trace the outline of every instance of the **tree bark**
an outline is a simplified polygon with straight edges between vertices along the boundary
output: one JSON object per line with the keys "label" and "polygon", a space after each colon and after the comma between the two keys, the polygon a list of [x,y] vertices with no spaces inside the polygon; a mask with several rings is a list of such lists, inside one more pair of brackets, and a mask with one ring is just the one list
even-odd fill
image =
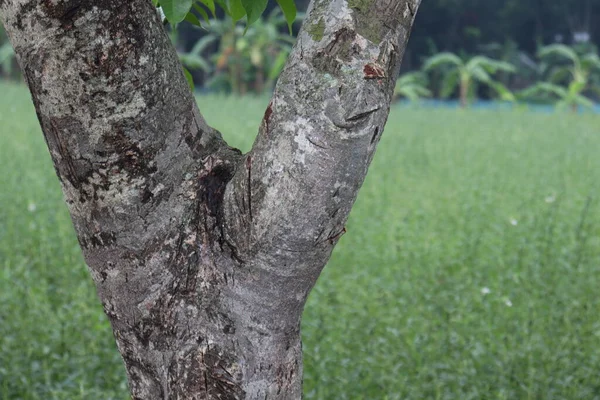
{"label": "tree bark", "polygon": [[28,85],[84,255],[125,364],[133,399],[297,399],[301,398],[302,366],[299,320],[307,297],[340,236],[385,125],[400,63],[420,0],[319,0],[311,2],[304,25],[265,114],[253,149],[245,155],[229,147],[201,116],[185,80],[176,55],[150,0],[0,0],[0,12]]}

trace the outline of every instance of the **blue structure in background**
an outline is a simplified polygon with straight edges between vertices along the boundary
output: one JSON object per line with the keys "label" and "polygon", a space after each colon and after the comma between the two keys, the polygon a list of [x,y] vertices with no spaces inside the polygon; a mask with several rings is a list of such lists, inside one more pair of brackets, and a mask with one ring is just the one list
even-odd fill
{"label": "blue structure in background", "polygon": [[[495,101],[477,100],[469,104],[469,109],[488,110],[519,110],[546,113],[552,113],[556,111],[555,105],[549,104],[516,103]],[[424,108],[461,108],[458,100],[423,99],[422,99],[415,103],[414,103],[404,99],[397,102],[402,107],[416,106]],[[579,107],[578,113],[596,113],[600,114],[600,104],[595,104],[594,108],[591,109],[587,107]]]}

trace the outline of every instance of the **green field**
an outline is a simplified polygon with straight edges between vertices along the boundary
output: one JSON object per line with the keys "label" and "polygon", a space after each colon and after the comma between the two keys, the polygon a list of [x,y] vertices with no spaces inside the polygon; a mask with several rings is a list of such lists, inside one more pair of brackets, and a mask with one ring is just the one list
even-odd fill
{"label": "green field", "polygon": [[[394,107],[378,152],[340,243],[309,299],[303,318],[306,399],[600,399],[600,116],[500,111],[469,111]],[[0,399],[72,399],[102,400],[127,398],[125,375],[108,325],[85,267],[29,97],[23,86],[0,84],[0,376]],[[248,150],[268,99],[237,99],[213,96],[198,98],[203,113],[232,144]]]}

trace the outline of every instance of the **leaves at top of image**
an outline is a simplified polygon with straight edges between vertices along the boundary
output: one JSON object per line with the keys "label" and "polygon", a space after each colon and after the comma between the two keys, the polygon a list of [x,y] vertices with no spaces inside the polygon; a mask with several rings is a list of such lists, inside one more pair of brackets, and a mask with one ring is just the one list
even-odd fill
{"label": "leaves at top of image", "polygon": [[161,6],[165,16],[171,24],[176,24],[184,20],[186,16],[189,12],[193,4],[193,0],[160,0],[160,6]]}
{"label": "leaves at top of image", "polygon": [[[234,22],[241,20],[246,16],[246,22],[248,26],[256,22],[265,11],[269,0],[153,0],[154,5],[161,8],[164,16],[171,25],[175,25],[185,20],[186,21],[201,27],[201,23],[197,16],[191,11],[194,10],[208,23],[208,11],[215,17],[217,4]],[[296,18],[297,12],[296,6],[294,0],[276,0],[282,11],[291,34],[292,25]]]}

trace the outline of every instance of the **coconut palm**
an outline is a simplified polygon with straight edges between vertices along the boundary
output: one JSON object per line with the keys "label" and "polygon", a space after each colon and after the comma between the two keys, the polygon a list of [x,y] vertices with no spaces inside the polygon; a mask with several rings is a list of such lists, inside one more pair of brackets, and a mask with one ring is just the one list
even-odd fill
{"label": "coconut palm", "polygon": [[427,88],[428,82],[427,76],[421,72],[411,72],[400,76],[396,82],[394,93],[394,97],[403,97],[412,102],[419,100],[421,98],[431,96],[431,91]]}
{"label": "coconut palm", "polygon": [[493,79],[493,75],[500,71],[509,72],[515,72],[515,67],[507,62],[495,60],[484,56],[475,56],[467,60],[461,59],[458,55],[448,52],[444,52],[433,56],[426,61],[424,67],[425,71],[441,68],[445,68],[445,74],[442,85],[441,97],[448,97],[458,86],[461,107],[467,107],[469,97],[473,97],[476,89],[476,84],[483,84],[495,90],[503,100],[514,101],[514,96],[504,85]]}
{"label": "coconut palm", "polygon": [[592,107],[594,103],[583,94],[587,91],[594,91],[598,89],[594,79],[600,71],[600,59],[597,53],[590,53],[580,56],[574,49],[562,44],[553,44],[540,49],[538,56],[543,61],[548,81],[537,83],[520,94],[525,97],[529,96],[544,95],[558,98],[557,107],[569,106],[576,112],[579,106]]}

